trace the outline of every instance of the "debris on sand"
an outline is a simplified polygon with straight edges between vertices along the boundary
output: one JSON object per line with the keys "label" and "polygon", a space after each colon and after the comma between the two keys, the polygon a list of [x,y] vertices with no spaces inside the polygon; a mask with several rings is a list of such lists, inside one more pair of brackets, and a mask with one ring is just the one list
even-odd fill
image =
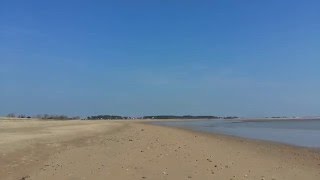
{"label": "debris on sand", "polygon": [[25,180],[31,177],[29,176],[25,176],[20,179],[21,180]]}
{"label": "debris on sand", "polygon": [[164,175],[168,175],[168,173],[164,171],[163,172]]}

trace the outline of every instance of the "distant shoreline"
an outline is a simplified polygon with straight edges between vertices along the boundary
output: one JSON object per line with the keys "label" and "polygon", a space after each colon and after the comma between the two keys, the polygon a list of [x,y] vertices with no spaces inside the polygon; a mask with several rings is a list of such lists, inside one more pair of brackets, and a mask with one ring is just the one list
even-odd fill
{"label": "distant shoreline", "polygon": [[[151,120],[145,123],[153,125],[163,126],[169,128],[180,129],[193,132],[196,133],[201,133],[216,136],[221,136],[239,139],[241,140],[257,142],[262,143],[268,143],[272,144],[290,146],[288,147],[307,149],[318,152],[320,152],[320,147],[313,147],[294,144],[286,142],[283,142],[275,140],[260,139],[247,137],[242,137],[242,136],[223,133],[219,132],[211,131],[210,132],[197,129],[197,127],[194,128],[185,126],[186,127],[182,126],[177,125],[177,126],[173,125],[161,124],[161,122],[185,122],[200,121],[204,121],[202,120],[194,120],[190,119],[190,120],[183,121],[179,120],[159,120],[155,121]],[[233,123],[254,122],[271,122],[286,121],[290,120],[291,121],[295,121],[300,122],[305,120],[308,121],[312,120],[316,121],[320,121],[320,119],[315,119],[311,118],[313,119],[288,119],[268,120],[263,119],[257,120],[249,120],[243,119],[238,121],[230,122]]]}
{"label": "distant shoreline", "polygon": [[320,117],[315,117],[313,118],[262,118],[248,119],[250,118],[239,119],[237,120],[244,122],[256,122],[271,121],[288,121],[286,120],[295,121],[310,120],[320,120]]}

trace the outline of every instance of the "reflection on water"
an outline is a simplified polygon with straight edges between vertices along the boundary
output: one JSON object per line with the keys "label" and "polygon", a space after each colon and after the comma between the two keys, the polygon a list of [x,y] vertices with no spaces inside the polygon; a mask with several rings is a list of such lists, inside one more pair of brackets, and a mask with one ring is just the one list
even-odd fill
{"label": "reflection on water", "polygon": [[225,134],[254,139],[274,141],[289,144],[308,147],[320,147],[320,120],[290,120],[258,121],[253,121],[227,120],[207,120],[203,121],[193,121],[159,122],[155,122],[155,124],[187,128],[199,131],[210,132]]}

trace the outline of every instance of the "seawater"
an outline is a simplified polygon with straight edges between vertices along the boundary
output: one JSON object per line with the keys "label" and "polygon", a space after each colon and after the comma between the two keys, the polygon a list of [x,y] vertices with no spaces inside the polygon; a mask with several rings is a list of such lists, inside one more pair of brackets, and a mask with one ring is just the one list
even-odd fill
{"label": "seawater", "polygon": [[214,120],[188,121],[154,122],[154,124],[177,127],[185,128],[203,132],[216,133],[241,137],[260,140],[264,140],[288,144],[299,146],[309,147],[316,148],[320,148],[320,120],[316,119],[312,120],[280,120],[258,121],[228,120],[222,120],[220,119],[216,120],[212,119]]}

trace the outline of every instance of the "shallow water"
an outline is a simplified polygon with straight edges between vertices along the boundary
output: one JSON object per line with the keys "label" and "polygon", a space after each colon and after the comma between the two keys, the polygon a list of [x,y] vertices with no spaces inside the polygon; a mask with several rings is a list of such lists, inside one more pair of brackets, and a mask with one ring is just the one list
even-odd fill
{"label": "shallow water", "polygon": [[271,141],[294,145],[308,147],[320,148],[320,120],[285,120],[263,121],[258,122],[256,121],[227,120],[226,120],[206,120],[202,121],[186,121],[164,122],[155,122],[155,124],[177,127],[187,128],[192,130],[230,135],[254,139]]}

